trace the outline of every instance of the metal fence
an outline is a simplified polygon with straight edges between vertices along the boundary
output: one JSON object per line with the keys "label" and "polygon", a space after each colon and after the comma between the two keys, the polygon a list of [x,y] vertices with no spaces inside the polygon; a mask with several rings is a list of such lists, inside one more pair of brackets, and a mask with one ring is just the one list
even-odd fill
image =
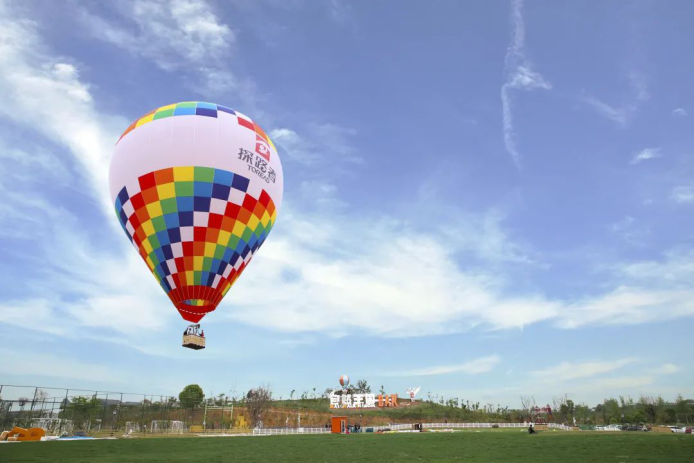
{"label": "metal fence", "polygon": [[181,405],[179,398],[170,396],[107,391],[102,391],[29,386],[0,385],[0,429],[8,429],[14,426],[44,428],[49,435],[71,434],[80,431],[90,434],[109,432],[114,433],[133,433],[178,434],[189,431],[198,432],[202,430],[229,429],[235,425],[232,403],[205,403],[202,407],[188,408]]}
{"label": "metal fence", "polygon": [[[426,430],[431,429],[478,429],[483,428],[487,429],[496,428],[510,428],[527,429],[530,423],[422,423],[422,428]],[[323,434],[332,432],[327,428],[283,428],[279,429],[253,429],[253,435],[280,435],[303,434]],[[414,431],[414,424],[409,423],[403,424],[396,424],[384,426],[364,426],[361,432],[407,431]],[[570,427],[562,424],[556,424],[552,423],[545,425],[549,428],[570,431],[574,429]]]}
{"label": "metal fence", "polygon": [[307,434],[322,434],[331,433],[331,430],[328,428],[322,427],[320,428],[287,428],[265,429],[261,429],[259,428],[253,429],[253,435],[284,435]]}

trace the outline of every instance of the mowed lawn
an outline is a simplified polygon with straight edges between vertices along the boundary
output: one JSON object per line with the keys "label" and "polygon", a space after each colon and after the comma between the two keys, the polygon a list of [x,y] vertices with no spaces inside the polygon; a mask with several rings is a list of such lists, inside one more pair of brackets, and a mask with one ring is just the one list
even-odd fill
{"label": "mowed lawn", "polygon": [[659,433],[614,433],[546,431],[532,436],[519,431],[495,430],[478,432],[374,434],[235,437],[148,438],[90,441],[21,443],[15,444],[0,444],[0,462],[202,462],[206,463],[235,461],[250,462],[407,462],[411,461],[428,462],[458,461],[475,462],[509,461],[534,463],[552,461],[563,462],[694,462],[694,436]]}

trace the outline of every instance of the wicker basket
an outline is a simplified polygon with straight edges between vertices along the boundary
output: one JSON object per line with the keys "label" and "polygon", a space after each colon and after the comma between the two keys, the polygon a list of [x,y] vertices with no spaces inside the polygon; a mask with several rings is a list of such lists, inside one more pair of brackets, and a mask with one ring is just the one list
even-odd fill
{"label": "wicker basket", "polygon": [[197,350],[205,348],[205,338],[201,336],[193,335],[183,335],[182,346],[185,347]]}

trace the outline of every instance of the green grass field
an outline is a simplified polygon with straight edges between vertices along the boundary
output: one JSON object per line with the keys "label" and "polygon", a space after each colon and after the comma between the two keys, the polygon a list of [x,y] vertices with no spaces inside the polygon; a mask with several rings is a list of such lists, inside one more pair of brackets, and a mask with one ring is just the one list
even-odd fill
{"label": "green grass field", "polygon": [[307,461],[330,462],[435,462],[454,461],[477,462],[509,461],[518,462],[656,462],[694,462],[694,436],[659,433],[613,433],[544,431],[532,436],[519,431],[494,430],[477,432],[392,434],[322,435],[243,437],[152,438],[99,441],[0,444],[0,461],[5,462],[192,462],[302,462]]}

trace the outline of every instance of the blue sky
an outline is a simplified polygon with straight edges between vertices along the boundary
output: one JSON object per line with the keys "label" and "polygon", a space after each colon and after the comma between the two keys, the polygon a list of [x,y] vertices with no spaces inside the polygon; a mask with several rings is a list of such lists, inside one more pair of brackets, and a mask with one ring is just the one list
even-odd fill
{"label": "blue sky", "polygon": [[[269,384],[276,395],[335,386],[341,373],[402,394],[413,385],[433,394],[518,406],[520,394],[533,395],[540,404],[562,394],[591,404],[613,395],[694,395],[690,336],[694,312],[694,119],[692,3],[687,1],[563,2],[552,1],[426,2],[267,1],[241,2],[178,0],[167,2],[0,2],[0,272],[1,382],[176,395],[187,383],[199,383],[207,392],[238,394],[260,384]],[[184,323],[121,232],[111,209],[106,178],[112,147],[129,122],[159,106],[186,100],[214,101],[239,110],[259,122],[277,144],[286,174],[283,208],[266,244],[214,314],[204,318],[208,349],[190,353],[179,345]]]}

